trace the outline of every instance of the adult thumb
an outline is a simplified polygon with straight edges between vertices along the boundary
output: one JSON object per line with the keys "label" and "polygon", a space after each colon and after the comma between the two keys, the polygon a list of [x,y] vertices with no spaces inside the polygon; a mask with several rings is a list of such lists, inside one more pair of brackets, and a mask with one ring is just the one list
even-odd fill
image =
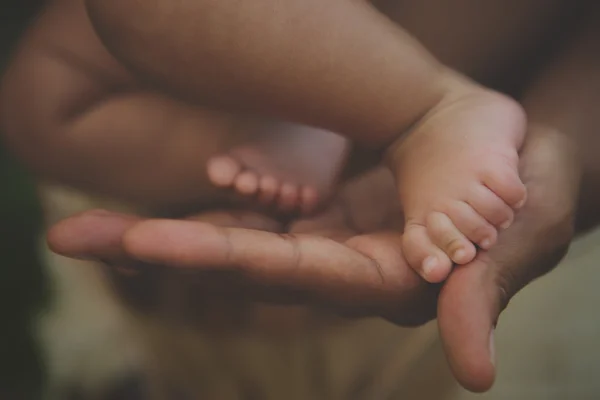
{"label": "adult thumb", "polygon": [[494,327],[506,300],[496,276],[497,269],[488,264],[492,262],[489,258],[479,257],[475,261],[467,265],[459,267],[453,272],[442,289],[438,301],[438,320],[441,338],[450,367],[457,381],[468,390],[475,392],[483,392],[489,390],[494,383],[495,375]]}

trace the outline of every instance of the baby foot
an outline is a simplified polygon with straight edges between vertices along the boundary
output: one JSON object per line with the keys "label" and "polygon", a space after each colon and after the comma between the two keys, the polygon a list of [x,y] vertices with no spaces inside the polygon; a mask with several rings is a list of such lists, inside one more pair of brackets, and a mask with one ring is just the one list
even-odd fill
{"label": "baby foot", "polygon": [[254,133],[254,127],[245,141],[236,146],[226,154],[216,156],[208,161],[207,168],[209,178],[215,186],[234,189],[241,196],[254,199],[262,206],[270,208],[274,207],[277,211],[287,213],[299,212],[305,215],[314,212],[320,204],[328,198],[337,179],[346,157],[348,142],[340,136],[325,130],[299,125],[282,123],[261,125]]}
{"label": "baby foot", "polygon": [[523,142],[526,126],[526,118],[520,106],[512,100],[502,95],[480,89],[443,102],[422,119],[409,133],[401,138],[389,150],[389,160],[396,175],[400,198],[405,214],[405,229],[403,239],[403,250],[408,263],[428,282],[442,282],[450,272],[453,264],[466,264],[476,257],[476,246],[487,251],[496,243],[498,229],[506,229],[512,224],[515,210],[523,206],[526,198],[526,190],[518,175],[518,152]]}

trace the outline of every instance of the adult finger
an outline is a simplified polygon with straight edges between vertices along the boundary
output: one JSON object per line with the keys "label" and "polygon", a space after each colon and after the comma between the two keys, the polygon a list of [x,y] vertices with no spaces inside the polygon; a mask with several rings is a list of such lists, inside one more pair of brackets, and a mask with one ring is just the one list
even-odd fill
{"label": "adult finger", "polygon": [[279,232],[283,231],[283,225],[274,219],[262,214],[250,211],[240,210],[219,210],[215,211],[205,212],[185,218],[188,220],[204,222],[217,226],[235,228],[233,227],[260,230],[271,232]]}
{"label": "adult finger", "polygon": [[352,238],[344,244],[327,238],[310,235],[284,235],[252,230],[220,227],[198,222],[161,220],[141,222],[126,233],[123,243],[128,254],[144,262],[197,270],[231,270],[240,272],[253,282],[264,285],[302,288],[311,292],[318,297],[342,305],[373,305],[389,303],[391,299],[399,299],[404,291],[422,287],[423,283],[405,263],[399,250],[399,233],[385,233]]}
{"label": "adult finger", "polygon": [[50,249],[57,253],[68,257],[112,261],[123,260],[127,258],[123,250],[121,241],[124,233],[140,221],[139,217],[100,210],[92,210],[75,215],[56,224],[47,232],[47,239]]}
{"label": "adult finger", "polygon": [[[126,258],[122,246],[122,238],[126,232],[143,219],[139,217],[99,209],[82,212],[66,219],[56,224],[48,231],[47,240],[51,249],[59,254],[75,258],[98,258],[107,261],[115,262],[119,258]],[[281,231],[282,227],[277,221],[257,213],[240,211],[212,211],[191,216],[189,219],[195,221],[202,221],[216,225],[231,227],[242,227],[250,229],[257,229],[275,232]]]}

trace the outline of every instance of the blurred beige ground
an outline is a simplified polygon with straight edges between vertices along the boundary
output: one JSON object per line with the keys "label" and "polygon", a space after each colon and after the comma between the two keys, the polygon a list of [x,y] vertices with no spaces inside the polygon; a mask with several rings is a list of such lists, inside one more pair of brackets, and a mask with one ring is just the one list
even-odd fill
{"label": "blurred beige ground", "polygon": [[452,381],[442,355],[439,344],[434,345],[404,380],[402,394],[394,397],[400,399],[470,400],[474,399],[497,400],[575,400],[600,399],[600,312],[597,308],[600,304],[600,230],[577,240],[564,262],[551,274],[535,282],[515,298],[501,319],[496,334],[498,361],[498,378],[494,390],[484,395],[473,395],[457,387]]}

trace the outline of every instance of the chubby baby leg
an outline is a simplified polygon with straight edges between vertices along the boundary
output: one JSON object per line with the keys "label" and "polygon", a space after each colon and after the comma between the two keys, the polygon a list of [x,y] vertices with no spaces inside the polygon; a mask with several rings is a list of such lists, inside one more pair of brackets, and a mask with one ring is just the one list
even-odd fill
{"label": "chubby baby leg", "polygon": [[0,119],[8,146],[38,177],[92,193],[154,209],[160,209],[205,201],[218,194],[206,177],[205,164],[209,156],[225,150],[227,135],[233,120],[230,115],[201,110],[147,89],[111,56],[98,39],[88,19],[82,0],[51,1],[23,37],[2,80]]}
{"label": "chubby baby leg", "polygon": [[[571,28],[582,8],[564,0],[508,0],[493,0],[483,3],[469,0],[448,4],[435,1],[405,2],[380,0],[375,3],[390,17],[416,36],[443,62],[476,80],[504,90],[516,90],[540,58],[548,56],[546,49]],[[468,262],[475,254],[476,247],[470,241],[485,250],[495,242],[497,228],[508,225],[514,210],[494,194],[502,193],[508,196],[506,186],[520,187],[516,174],[516,162],[505,161],[517,157],[514,149],[499,160],[506,171],[494,167],[493,157],[475,165],[476,158],[472,158],[473,166],[481,172],[490,167],[486,175],[494,181],[478,189],[478,194],[457,193],[454,202],[446,202],[439,196],[431,208],[436,211],[419,220],[410,211],[423,207],[424,197],[418,198],[419,205],[411,206],[404,204],[411,217],[406,220],[409,227],[404,250],[412,264],[427,280],[440,281],[450,272],[451,264]],[[488,148],[494,143],[493,132],[501,132],[506,129],[518,142],[524,128],[517,128],[523,121],[523,112],[512,100],[482,90],[480,94],[445,109],[472,107],[472,117],[486,109],[487,117],[482,114],[480,119],[484,120],[497,112],[498,127],[483,125],[479,134],[482,139],[490,134]],[[426,158],[405,156],[404,162],[410,166],[398,174],[412,176],[422,168],[434,173],[437,167],[444,168],[445,154],[433,161],[434,167],[424,165]],[[439,127],[450,147],[447,151],[455,157],[461,152],[468,152],[467,147],[461,146],[461,135],[452,136],[453,128]],[[454,184],[457,176],[450,175],[451,167],[438,180],[427,174],[430,184],[421,194],[434,193],[446,183]],[[411,135],[416,136],[424,124],[435,126],[436,113],[431,113],[413,128]],[[429,156],[442,143],[430,135],[431,143],[423,143]],[[412,143],[404,143],[404,153],[416,150],[415,156],[420,153],[413,138]],[[479,152],[486,153],[485,142]],[[422,178],[415,181],[424,183],[425,173]],[[471,201],[464,201],[461,197],[469,197]],[[516,131],[509,128],[514,122]],[[504,29],[510,21],[511,29]],[[503,146],[497,143],[491,148]]]}
{"label": "chubby baby leg", "polygon": [[[25,35],[3,80],[1,118],[9,147],[36,173],[41,177],[83,190],[154,209],[198,207],[229,199],[237,203],[240,197],[214,185],[239,187],[239,191],[256,199],[285,211],[307,211],[329,193],[345,154],[346,140],[326,131],[289,124],[269,123],[197,107],[147,88],[108,52],[97,36],[90,22],[82,0],[50,1]],[[215,162],[209,160],[217,154],[226,154]],[[256,203],[243,201],[251,207]]]}
{"label": "chubby baby leg", "polygon": [[[442,62],[483,83],[504,83],[513,88],[523,75],[520,71],[526,70],[541,43],[546,43],[556,35],[557,26],[561,27],[573,5],[564,0],[507,0],[492,0],[482,3],[476,0],[469,0],[450,4],[433,0],[411,1],[382,0],[373,2],[390,18],[413,34]],[[237,147],[226,155],[209,163],[209,174],[217,185],[231,187],[244,194],[258,197],[265,204],[273,203],[287,209],[296,199],[300,210],[311,210],[319,200],[326,199],[331,184],[322,184],[333,179],[340,163],[345,141],[340,137],[325,131],[288,124],[266,126],[264,133],[259,131],[257,139]],[[317,167],[322,173],[310,174],[315,177],[321,176],[324,180],[313,180],[312,185],[306,185],[304,170]],[[287,163],[294,164],[291,175],[285,173]],[[302,152],[306,152],[304,159],[296,159]],[[444,31],[445,35],[439,35],[438,31]],[[512,29],[505,29],[508,23]]]}

